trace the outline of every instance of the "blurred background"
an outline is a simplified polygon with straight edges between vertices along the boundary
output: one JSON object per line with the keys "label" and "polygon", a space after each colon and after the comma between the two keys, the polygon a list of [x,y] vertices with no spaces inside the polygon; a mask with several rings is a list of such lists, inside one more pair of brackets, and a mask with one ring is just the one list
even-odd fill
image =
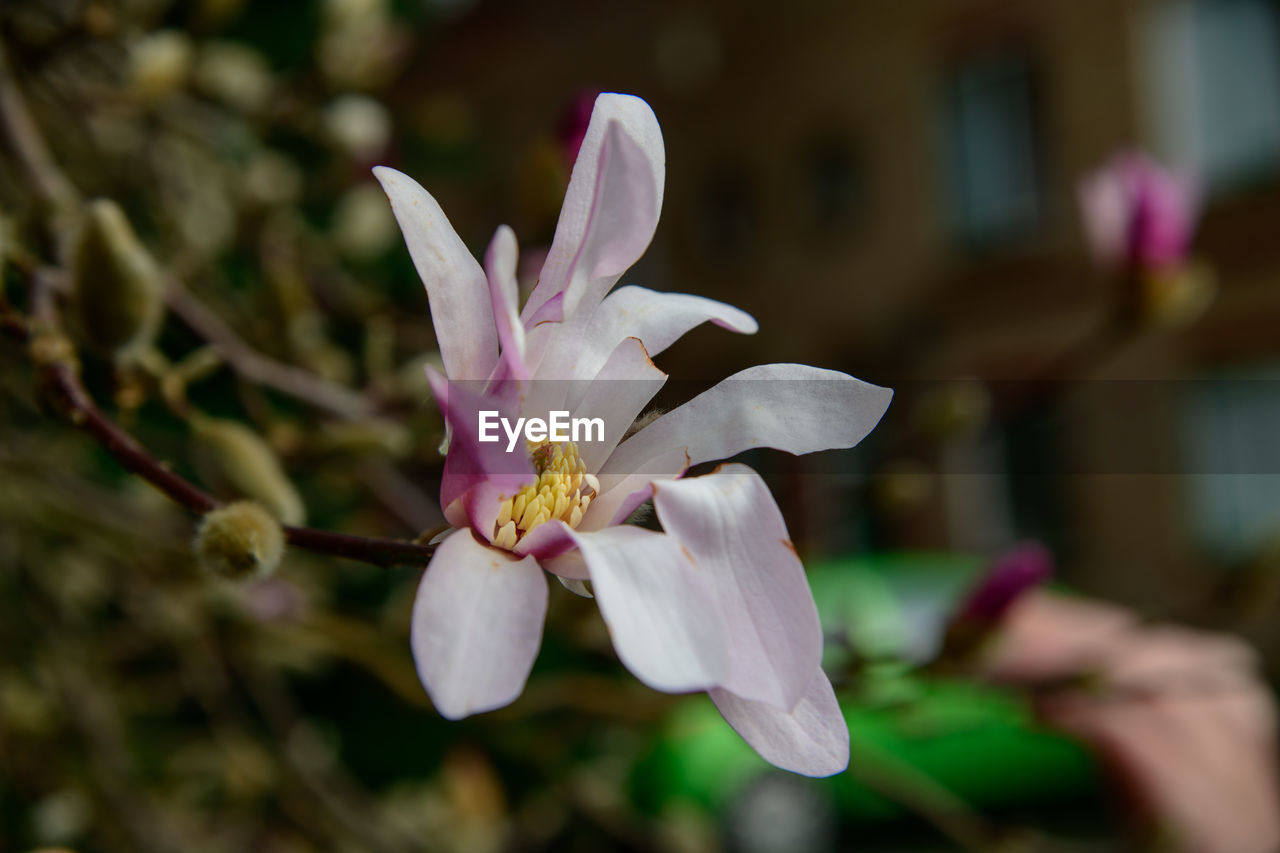
{"label": "blurred background", "polygon": [[[808,568],[827,634],[827,665],[852,728],[852,769],[822,782],[774,771],[737,739],[706,699],[650,692],[618,665],[594,605],[554,586],[543,649],[523,697],[506,709],[453,724],[438,718],[416,680],[406,637],[418,567],[381,568],[291,549],[272,578],[244,584],[210,580],[191,555],[193,520],[65,422],[41,385],[40,354],[16,334],[0,343],[0,850],[870,850],[1273,850],[1277,843],[1271,686],[1280,671],[1280,243],[1280,5],[1272,0],[980,0],[600,3],[475,0],[10,0],[0,7],[0,239],[5,317],[35,314],[39,278],[51,280],[90,395],[156,457],[221,498],[249,495],[290,524],[405,539],[439,526],[440,422],[421,368],[438,360],[425,296],[371,166],[390,164],[422,182],[478,255],[499,223],[512,224],[535,277],[595,93],[628,91],[650,102],[666,137],[667,181],[662,221],[650,252],[622,281],[730,301],[761,320],[755,337],[700,328],[661,356],[666,406],[749,364],[789,360],[842,370],[897,391],[887,418],[859,449],[797,459],[764,452],[744,459],[767,475]],[[1181,211],[1132,188],[1108,257],[1081,211],[1081,182],[1124,152],[1142,151],[1188,180]],[[1163,214],[1195,223],[1194,242],[1154,259],[1141,251],[1142,227]],[[1031,611],[1051,570],[1054,585],[1099,611]],[[1142,667],[1114,650],[1142,647]]]}

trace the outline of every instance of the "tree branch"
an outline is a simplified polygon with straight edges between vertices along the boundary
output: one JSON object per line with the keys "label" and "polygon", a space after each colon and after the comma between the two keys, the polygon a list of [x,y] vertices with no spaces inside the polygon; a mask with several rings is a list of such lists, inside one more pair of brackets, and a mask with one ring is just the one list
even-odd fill
{"label": "tree branch", "polygon": [[[32,300],[34,320],[9,310],[5,310],[1,326],[13,339],[27,342],[29,356],[38,368],[41,385],[63,418],[92,437],[127,470],[146,480],[188,511],[202,515],[217,507],[220,502],[154,457],[98,407],[81,382],[72,343],[58,331],[56,311],[47,274],[38,271],[33,278]],[[352,535],[301,527],[284,526],[287,542],[299,548],[382,566],[401,564],[425,565],[434,553],[435,547],[402,540]]]}
{"label": "tree branch", "polygon": [[326,380],[308,371],[267,358],[248,345],[219,317],[189,291],[177,283],[172,282],[165,288],[165,301],[170,310],[210,345],[218,355],[246,379],[273,388],[308,403],[317,408],[347,419],[357,419],[373,415],[376,411],[371,401],[363,395],[348,388]]}

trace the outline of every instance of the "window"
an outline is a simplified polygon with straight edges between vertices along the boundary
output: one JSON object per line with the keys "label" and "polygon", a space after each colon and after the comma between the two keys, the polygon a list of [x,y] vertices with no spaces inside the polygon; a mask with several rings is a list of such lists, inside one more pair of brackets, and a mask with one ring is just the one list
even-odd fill
{"label": "window", "polygon": [[1280,446],[1275,437],[1280,434],[1280,364],[1272,364],[1246,371],[1220,374],[1191,382],[1186,397],[1185,437],[1188,460],[1188,489],[1193,526],[1200,542],[1217,558],[1229,561],[1248,559],[1280,532]]}
{"label": "window", "polygon": [[944,111],[952,225],[963,240],[972,245],[983,246],[1025,236],[1034,229],[1040,219],[1043,192],[1032,66],[1027,57],[1011,50],[982,55],[959,66],[946,84]]}
{"label": "window", "polygon": [[1140,35],[1146,119],[1153,138],[1165,158],[1203,174],[1212,190],[1232,189],[1275,174],[1280,163],[1280,10],[1275,0],[1167,0],[1147,6]]}

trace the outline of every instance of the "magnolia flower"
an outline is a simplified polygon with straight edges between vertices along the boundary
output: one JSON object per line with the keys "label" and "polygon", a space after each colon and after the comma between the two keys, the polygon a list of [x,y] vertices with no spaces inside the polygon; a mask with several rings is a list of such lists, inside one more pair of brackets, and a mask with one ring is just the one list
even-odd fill
{"label": "magnolia flower", "polygon": [[[433,198],[413,180],[388,168],[377,169],[431,303],[445,375],[431,370],[429,377],[451,433],[440,496],[455,531],[442,541],[421,580],[412,615],[411,644],[420,679],[443,717],[454,719],[506,705],[520,695],[538,651],[548,596],[545,570],[583,593],[588,579],[620,660],[644,683],[667,692],[707,691],[726,719],[763,757],[782,768],[825,776],[848,766],[848,733],[830,683],[820,668],[822,637],[814,602],[782,517],[761,477],[743,464],[727,464],[707,476],[681,478],[689,466],[764,446],[797,453],[853,446],[875,427],[892,393],[837,372],[792,364],[765,365],[743,371],[623,438],[667,377],[649,359],[706,320],[738,333],[753,333],[757,323],[743,311],[712,300],[630,286],[609,290],[650,244],[658,219],[666,171],[661,133],[649,105],[634,97],[606,93],[598,98],[575,163],[554,239],[536,286],[520,310],[516,288],[517,244],[509,227],[498,228],[481,266],[472,258]],[[590,439],[567,440],[527,426],[532,418],[553,422],[555,413],[598,425]],[[623,523],[650,498],[663,529],[659,532]]]}
{"label": "magnolia flower", "polygon": [[1125,152],[1115,156],[1106,164],[1080,183],[1079,198],[1087,237],[1095,257],[1106,266],[1130,266],[1149,269],[1162,269],[1181,264],[1186,259],[1199,215],[1200,193],[1197,182],[1188,176],[1166,169],[1141,152]]}

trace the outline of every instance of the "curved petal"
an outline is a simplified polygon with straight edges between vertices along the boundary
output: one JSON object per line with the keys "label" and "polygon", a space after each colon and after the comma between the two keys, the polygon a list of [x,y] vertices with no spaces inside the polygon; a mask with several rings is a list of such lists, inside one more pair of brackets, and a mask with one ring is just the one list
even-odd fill
{"label": "curved petal", "polygon": [[750,467],[728,463],[712,474],[654,484],[654,504],[664,530],[687,551],[707,578],[729,635],[731,662],[729,677],[719,685],[743,699],[765,702],[787,711],[802,697],[812,672],[821,666],[822,630],[804,570],[790,540],[783,519],[764,480]]}
{"label": "curved petal", "polygon": [[419,677],[442,717],[456,719],[507,705],[520,695],[539,649],[548,596],[547,582],[533,558],[516,559],[505,552],[482,545],[466,530],[458,530],[441,543],[420,582],[414,604],[411,628],[411,646]]}
{"label": "curved petal", "polygon": [[618,446],[601,470],[602,474],[644,472],[653,460],[675,447],[686,447],[692,464],[727,458],[745,450],[766,446],[796,454],[854,446],[876,426],[890,402],[893,392],[835,371],[794,364],[773,364],[747,368],[661,417]]}
{"label": "curved petal", "polygon": [[592,598],[594,597],[589,588],[584,580],[568,578],[560,575],[555,575],[557,581],[566,589],[580,597],[587,598]]}
{"label": "curved petal", "polygon": [[531,331],[545,324],[553,324],[562,322],[564,318],[564,308],[563,304],[564,294],[561,292],[556,294],[544,303],[535,311],[528,314],[524,321],[524,325],[527,331]]}
{"label": "curved petal", "polygon": [[591,377],[619,343],[629,337],[638,337],[651,357],[658,355],[689,331],[708,321],[731,331],[744,334],[754,334],[759,326],[750,314],[728,304],[690,294],[661,292],[633,285],[618,288],[607,295],[594,313],[583,336],[584,352],[577,363],[574,377]]}
{"label": "curved petal", "polygon": [[590,573],[580,551],[575,549],[553,558],[538,561],[545,571],[554,575],[563,580],[585,581],[590,579]]}
{"label": "curved petal", "polygon": [[372,170],[388,196],[415,266],[426,288],[440,353],[447,375],[454,379],[485,379],[497,362],[497,342],[493,311],[484,273],[451,226],[435,199],[414,180],[396,170],[380,166]]}
{"label": "curved petal", "polygon": [[540,561],[555,558],[574,548],[575,543],[570,533],[571,529],[564,521],[558,519],[547,521],[526,533],[515,546],[514,551],[521,556],[532,556]]}
{"label": "curved petal", "polygon": [[604,426],[602,440],[580,443],[579,454],[588,471],[597,471],[608,457],[643,409],[662,387],[668,375],[655,366],[641,341],[633,336],[621,341],[588,382],[574,383],[574,390],[583,389],[580,401],[570,400],[574,418],[601,418]]}
{"label": "curved petal", "polygon": [[650,106],[638,97],[605,92],[598,97],[574,166],[551,247],[538,282],[521,316],[526,320],[558,293],[565,293],[563,317],[571,315],[584,297],[592,308],[623,272],[636,262],[650,242],[656,229],[665,181],[665,152],[660,128]]}
{"label": "curved petal", "polygon": [[644,471],[631,474],[604,474],[600,475],[601,490],[599,496],[592,501],[579,526],[580,530],[591,531],[624,523],[633,512],[652,496],[653,482],[678,478],[690,467],[689,454],[681,447],[677,447],[651,460],[645,467]]}
{"label": "curved petal", "polygon": [[530,375],[523,361],[525,341],[524,327],[518,316],[518,286],[516,275],[518,256],[518,247],[515,235],[510,227],[503,225],[495,232],[485,256],[485,272],[487,277],[500,350],[500,358],[506,366],[506,376],[520,380],[527,379]]}
{"label": "curved petal", "polygon": [[501,426],[489,431],[490,436],[498,436],[496,441],[480,441],[480,417],[482,411],[492,411],[495,417],[510,417],[511,403],[474,391],[470,383],[451,382],[428,366],[427,377],[452,435],[441,478],[441,505],[449,509],[451,523],[458,524],[457,511],[462,509],[473,529],[491,539],[501,500],[516,494],[522,487],[535,481],[536,474],[521,440],[511,453],[506,450],[508,443]]}
{"label": "curved petal", "polygon": [[674,540],[657,532],[629,526],[588,533],[571,532],[589,569],[592,587],[619,658],[636,677],[649,686],[665,692],[704,690],[723,681],[728,672],[729,660],[722,623],[697,568]]}
{"label": "curved petal", "polygon": [[812,676],[801,700],[789,713],[767,704],[745,700],[724,689],[712,689],[709,693],[718,710],[734,730],[764,759],[782,769],[813,777],[829,776],[845,771],[849,762],[849,731],[830,682],[820,668]]}

